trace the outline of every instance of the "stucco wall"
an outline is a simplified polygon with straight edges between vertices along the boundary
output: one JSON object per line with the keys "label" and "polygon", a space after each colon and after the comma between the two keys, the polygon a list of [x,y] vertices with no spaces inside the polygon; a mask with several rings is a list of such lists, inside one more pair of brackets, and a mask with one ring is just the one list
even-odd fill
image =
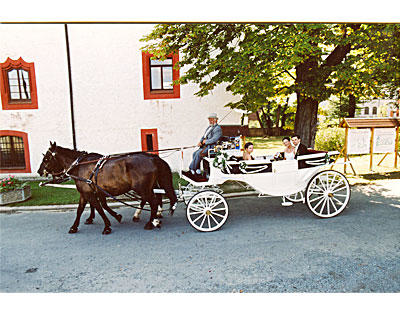
{"label": "stucco wall", "polygon": [[[77,24],[68,26],[70,47],[77,147],[81,150],[93,151],[106,154],[141,150],[140,129],[157,128],[159,149],[166,148],[195,145],[208,124],[207,117],[208,113],[215,112],[222,118],[232,110],[222,106],[235,98],[226,92],[222,86],[218,88],[210,95],[201,99],[193,95],[197,90],[195,85],[185,85],[181,87],[181,95],[180,99],[144,100],[143,93],[142,58],[140,48],[145,45],[138,40],[152,29],[153,25],[145,24],[121,24],[113,25],[97,24],[87,25]],[[28,132],[32,170],[35,174],[41,159],[40,153],[47,149],[49,140],[55,140],[60,146],[72,147],[72,138],[67,64],[64,25],[0,25],[0,61],[4,62],[8,58],[17,59],[21,56],[27,62],[35,62],[39,110],[1,111],[1,128]],[[233,111],[221,122],[225,124],[240,124],[240,114]],[[178,154],[174,154],[166,159],[175,171],[179,167]],[[190,162],[191,150],[185,152],[186,165]]]}

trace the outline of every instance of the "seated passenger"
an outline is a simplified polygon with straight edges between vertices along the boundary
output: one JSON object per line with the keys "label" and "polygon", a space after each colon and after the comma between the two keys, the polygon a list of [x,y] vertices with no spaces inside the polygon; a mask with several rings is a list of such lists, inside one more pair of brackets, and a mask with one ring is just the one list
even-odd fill
{"label": "seated passenger", "polygon": [[282,140],[282,142],[285,147],[283,152],[277,152],[274,156],[275,159],[278,160],[294,160],[295,158],[295,148],[292,144],[289,137],[284,137]]}
{"label": "seated passenger", "polygon": [[243,160],[254,160],[254,159],[251,155],[251,154],[253,151],[253,143],[249,142],[247,142],[244,147],[243,158]]}
{"label": "seated passenger", "polygon": [[295,148],[292,144],[289,137],[284,137],[282,140],[283,143],[285,147],[283,154],[285,160],[294,160],[295,158]]}
{"label": "seated passenger", "polygon": [[[294,159],[296,159],[297,160],[299,156],[308,154],[308,151],[307,146],[301,143],[301,139],[299,135],[296,134],[291,137],[292,142],[295,147],[295,154]],[[300,160],[298,165],[299,167],[300,168],[304,168],[309,167],[304,160]]]}
{"label": "seated passenger", "polygon": [[306,146],[305,145],[301,143],[301,139],[299,135],[296,134],[291,137],[291,139],[295,149],[295,158],[296,160],[298,156],[308,154],[308,150]]}

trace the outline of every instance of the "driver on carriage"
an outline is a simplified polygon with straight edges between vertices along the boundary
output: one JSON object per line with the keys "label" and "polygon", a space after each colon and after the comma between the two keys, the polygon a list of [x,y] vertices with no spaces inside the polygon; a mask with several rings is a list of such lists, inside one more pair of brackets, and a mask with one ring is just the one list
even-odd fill
{"label": "driver on carriage", "polygon": [[190,173],[192,175],[201,175],[200,163],[203,158],[208,155],[208,151],[215,146],[216,143],[218,142],[222,135],[222,129],[220,125],[218,125],[218,118],[216,113],[212,113],[208,116],[209,124],[204,134],[201,138],[198,144],[197,144],[200,148],[193,153],[193,159],[189,167]]}

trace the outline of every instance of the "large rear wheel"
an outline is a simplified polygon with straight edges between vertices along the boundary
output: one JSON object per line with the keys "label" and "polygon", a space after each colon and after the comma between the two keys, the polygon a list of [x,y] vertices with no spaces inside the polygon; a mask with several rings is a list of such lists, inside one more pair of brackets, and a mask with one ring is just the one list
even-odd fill
{"label": "large rear wheel", "polygon": [[348,204],[350,197],[350,187],[347,178],[339,172],[332,170],[326,170],[318,173],[311,178],[306,189],[306,203],[309,209],[316,215],[323,218],[327,218],[335,216],[342,212]]}

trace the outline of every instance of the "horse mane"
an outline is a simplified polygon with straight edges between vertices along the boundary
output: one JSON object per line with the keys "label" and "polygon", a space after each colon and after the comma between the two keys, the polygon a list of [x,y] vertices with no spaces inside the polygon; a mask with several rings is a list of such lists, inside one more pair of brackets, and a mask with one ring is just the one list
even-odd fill
{"label": "horse mane", "polygon": [[88,153],[84,151],[80,151],[72,149],[62,147],[57,145],[56,148],[57,152],[61,154],[62,155],[72,158],[76,159],[77,158],[81,155],[86,153]]}

